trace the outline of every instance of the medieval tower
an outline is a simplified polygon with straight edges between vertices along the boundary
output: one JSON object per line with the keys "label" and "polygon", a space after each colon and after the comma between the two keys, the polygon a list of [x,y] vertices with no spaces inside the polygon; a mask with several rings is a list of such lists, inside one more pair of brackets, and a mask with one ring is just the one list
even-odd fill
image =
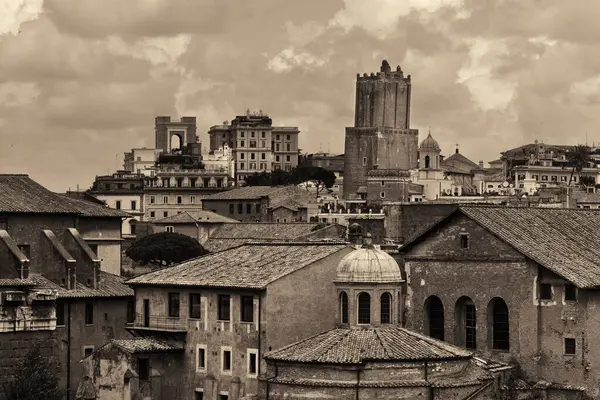
{"label": "medieval tower", "polygon": [[345,137],[344,198],[353,199],[357,193],[366,189],[367,181],[367,171],[375,169],[398,170],[407,170],[417,168],[418,150],[418,130],[410,128],[411,75],[405,77],[399,65],[394,72],[387,61],[383,60],[380,72],[362,75],[357,74],[356,87],[355,120],[354,127],[346,127]]}

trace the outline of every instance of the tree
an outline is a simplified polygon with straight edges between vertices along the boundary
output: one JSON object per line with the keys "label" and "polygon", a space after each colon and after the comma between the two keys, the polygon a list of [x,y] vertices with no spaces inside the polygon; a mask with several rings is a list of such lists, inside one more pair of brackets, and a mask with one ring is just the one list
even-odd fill
{"label": "tree", "polygon": [[581,176],[579,180],[579,184],[585,187],[588,186],[594,186],[596,185],[596,181],[594,177],[592,176]]}
{"label": "tree", "polygon": [[133,243],[126,251],[126,255],[133,260],[143,265],[167,266],[207,254],[209,253],[197,240],[189,236],[183,234],[171,232],[162,232],[146,236]]}
{"label": "tree", "polygon": [[321,167],[305,166],[300,166],[292,171],[294,178],[293,180],[298,184],[307,182],[311,182],[316,188],[316,196],[325,189],[330,189],[335,183],[336,177],[334,173]]}
{"label": "tree", "polygon": [[13,400],[36,400],[40,399],[51,400],[62,400],[64,394],[59,388],[59,378],[60,374],[59,367],[55,360],[51,357],[45,357],[42,353],[40,344],[38,342],[14,368],[3,387],[6,398]]}
{"label": "tree", "polygon": [[572,167],[572,170],[568,184],[570,187],[573,177],[575,170],[579,173],[581,172],[583,168],[587,167],[589,163],[593,162],[593,159],[591,157],[591,150],[588,146],[584,145],[576,145],[572,150],[567,153],[567,159]]}

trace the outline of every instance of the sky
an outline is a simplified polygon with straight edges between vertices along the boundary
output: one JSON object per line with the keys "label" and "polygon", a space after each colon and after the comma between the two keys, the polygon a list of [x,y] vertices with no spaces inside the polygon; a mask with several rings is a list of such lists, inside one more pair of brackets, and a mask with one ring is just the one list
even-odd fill
{"label": "sky", "polygon": [[430,130],[448,156],[459,143],[460,152],[476,162],[497,160],[500,151],[538,140],[557,144],[600,143],[600,136],[594,128],[600,123],[600,41],[600,2],[583,0],[305,0],[0,0],[0,173],[26,173],[53,191],[90,187],[95,176],[110,173],[122,167],[123,153],[134,147],[153,147],[155,115],[197,116],[200,139],[208,145],[208,128],[250,110],[268,112],[275,124],[300,127],[300,147],[306,152],[343,153],[344,128],[354,123],[355,74],[377,72],[383,59],[412,75],[411,127],[419,129],[421,141]]}

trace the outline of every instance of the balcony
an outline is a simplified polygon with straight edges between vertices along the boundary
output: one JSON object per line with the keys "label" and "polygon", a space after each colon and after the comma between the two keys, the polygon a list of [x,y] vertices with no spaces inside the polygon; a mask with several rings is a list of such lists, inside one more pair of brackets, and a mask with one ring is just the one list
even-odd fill
{"label": "balcony", "polygon": [[130,324],[129,329],[167,332],[176,332],[183,333],[187,332],[187,319],[174,317],[169,317],[161,315],[152,315],[136,314],[136,318],[133,324]]}

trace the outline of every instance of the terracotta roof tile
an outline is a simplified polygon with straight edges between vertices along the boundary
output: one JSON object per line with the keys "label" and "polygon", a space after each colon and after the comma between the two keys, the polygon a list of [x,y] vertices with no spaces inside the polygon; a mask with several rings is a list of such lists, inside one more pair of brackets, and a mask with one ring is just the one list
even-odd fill
{"label": "terracotta roof tile", "polygon": [[378,328],[352,329],[337,328],[295,343],[265,355],[265,360],[304,363],[345,364],[359,364],[369,361],[408,361],[454,359],[462,359],[471,357],[472,353],[463,349],[400,327],[382,327]]}
{"label": "terracotta roof tile", "polygon": [[107,206],[98,204],[94,202],[85,200],[77,199],[64,194],[56,194],[63,199],[65,206],[66,206],[80,213],[80,215],[87,217],[104,217],[125,218],[130,216],[129,214],[123,211],[110,208]]}
{"label": "terracotta roof tile", "polygon": [[245,245],[224,251],[207,255],[170,267],[150,272],[133,278],[126,282],[131,285],[163,285],[186,286],[226,287],[234,287],[254,289],[263,289],[270,283],[275,281],[308,265],[349,247],[344,243],[301,243],[261,244],[255,243]]}
{"label": "terracotta roof tile", "polygon": [[[568,280],[580,288],[591,288],[600,287],[600,235],[592,228],[600,224],[600,211],[591,209],[561,209],[529,207],[481,206],[467,206],[459,205],[457,209],[526,256],[544,267]],[[453,212],[410,238],[400,250],[408,251],[409,246],[435,227],[438,223],[454,214]]]}
{"label": "terracotta roof tile", "polygon": [[130,354],[151,353],[171,352],[176,351],[176,352],[184,350],[185,346],[184,342],[173,340],[168,340],[151,337],[135,337],[137,338],[121,339],[113,339],[98,349],[93,353],[98,353],[105,349],[108,349],[114,346]]}
{"label": "terracotta roof tile", "polygon": [[31,179],[28,175],[18,174],[0,174],[0,212],[9,213],[40,213],[63,214],[79,214],[78,210],[64,200],[64,197],[50,191]]}
{"label": "terracotta roof tile", "polygon": [[165,224],[182,224],[199,222],[200,223],[237,223],[237,221],[208,210],[200,210],[196,211],[187,211],[154,221],[153,223],[162,225]]}
{"label": "terracotta roof tile", "polygon": [[127,297],[134,296],[134,290],[124,283],[125,279],[123,277],[109,273],[101,270],[99,274],[100,279],[99,284],[97,289],[92,288],[87,286],[83,283],[78,281],[74,290],[68,290],[47,278],[41,275],[32,274],[29,279],[36,282],[37,286],[58,291],[58,298],[86,298],[109,297]]}
{"label": "terracotta roof tile", "polygon": [[319,223],[226,223],[217,228],[203,245],[208,250],[212,252],[222,251],[228,249],[250,242],[263,242],[265,241],[274,242],[297,240],[311,234]]}

